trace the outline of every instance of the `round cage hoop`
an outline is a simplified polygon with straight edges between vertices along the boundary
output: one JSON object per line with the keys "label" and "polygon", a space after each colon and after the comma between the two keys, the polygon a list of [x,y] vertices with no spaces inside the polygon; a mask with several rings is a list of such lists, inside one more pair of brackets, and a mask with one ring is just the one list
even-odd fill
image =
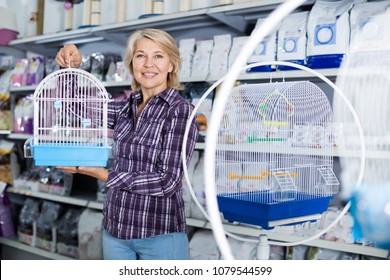
{"label": "round cage hoop", "polygon": [[[285,61],[262,61],[243,66],[240,72],[244,71],[253,67],[275,65],[287,66],[307,72],[320,79],[330,86],[343,100],[352,114],[358,129],[361,146],[360,166],[359,175],[355,186],[359,186],[362,181],[365,166],[366,156],[365,140],[361,124],[356,112],[351,104],[340,89],[329,79],[325,76],[317,71],[302,65]],[[226,80],[227,76],[226,75],[217,81],[205,92],[196,105],[188,121],[185,132],[182,151],[182,162],[184,169],[184,175],[192,197],[205,218],[211,222],[210,217],[206,212],[202,206],[194,193],[187,170],[188,170],[185,158],[186,153],[188,133],[190,128],[190,125],[202,103],[215,88]],[[348,202],[340,213],[339,218],[334,220],[334,222],[313,236],[293,242],[283,242],[269,241],[269,244],[283,246],[293,246],[303,244],[318,238],[334,226],[346,213],[350,207],[350,202]],[[209,173],[209,178],[213,178],[212,182],[205,177],[205,190],[212,188],[214,193],[216,189],[215,182],[215,159],[208,162],[204,171],[205,173]],[[210,128],[209,126],[207,133],[205,149],[205,155],[215,154],[216,150],[214,145],[217,141],[217,134],[219,129],[216,129],[211,132],[215,134],[213,138],[213,143],[210,139]],[[258,239],[247,239],[229,232],[225,231],[226,235],[239,240],[253,242],[258,242]],[[222,117],[222,112],[219,116],[215,116],[215,111],[213,107],[211,118],[217,117],[218,120],[213,119],[214,122],[219,123]],[[221,94],[217,96],[218,102],[220,102],[219,98],[226,98],[224,104],[230,94],[230,91],[229,94]],[[218,208],[218,205],[216,195],[212,198],[208,198],[206,193],[206,199],[212,199],[214,205]],[[208,146],[212,143],[211,148]]]}

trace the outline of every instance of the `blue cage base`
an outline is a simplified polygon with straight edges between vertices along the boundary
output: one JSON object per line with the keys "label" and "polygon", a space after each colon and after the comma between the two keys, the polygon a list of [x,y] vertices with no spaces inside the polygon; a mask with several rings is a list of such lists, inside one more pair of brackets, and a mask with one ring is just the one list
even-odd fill
{"label": "blue cage base", "polygon": [[34,162],[36,166],[85,166],[106,167],[109,156],[109,152],[110,148],[106,147],[98,146],[92,146],[56,145],[39,145],[31,147],[33,148],[33,154]]}
{"label": "blue cage base", "polygon": [[309,216],[317,214],[321,214],[328,209],[329,202],[334,196],[320,197],[302,193],[296,193],[296,200],[284,201],[285,202],[272,201],[272,197],[277,197],[278,193],[262,192],[257,192],[255,193],[221,194],[217,196],[218,203],[220,212],[222,212],[225,219],[229,222],[237,222],[250,224],[260,226],[265,229],[271,229],[270,222],[280,220]]}

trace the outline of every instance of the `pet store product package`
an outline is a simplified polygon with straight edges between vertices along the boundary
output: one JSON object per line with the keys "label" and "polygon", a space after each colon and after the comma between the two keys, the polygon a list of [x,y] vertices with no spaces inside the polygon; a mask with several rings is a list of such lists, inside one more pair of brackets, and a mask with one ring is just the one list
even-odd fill
{"label": "pet store product package", "polygon": [[214,35],[214,46],[211,54],[210,63],[210,78],[213,80],[217,80],[226,74],[228,69],[228,62],[229,54],[232,42],[231,34],[225,34],[221,35]]}
{"label": "pet store product package", "polygon": [[[248,59],[247,63],[250,64],[258,62],[275,61],[277,53],[277,32],[280,27],[279,23],[256,47]],[[259,66],[248,69],[247,72],[268,72],[273,71],[276,69],[275,65],[265,65],[263,66]],[[256,23],[256,25],[252,33],[258,28],[260,27],[264,20],[263,18],[259,18]]]}
{"label": "pet store product package", "polygon": [[203,80],[207,79],[208,76],[210,71],[210,59],[214,43],[214,40],[202,40],[196,42],[196,48],[193,60],[192,68],[191,77],[195,77],[199,79],[199,80]]}
{"label": "pet store product package", "polygon": [[187,38],[189,39],[184,39],[180,40],[179,45],[181,62],[181,64],[182,62],[180,75],[181,79],[191,77],[192,65],[194,56],[195,48],[195,38]]}
{"label": "pet store product package", "polygon": [[314,4],[309,15],[307,29],[308,40],[307,49],[307,63],[310,68],[318,69],[321,68],[335,68],[339,67],[348,50],[349,46],[350,30],[349,13],[353,5],[353,1],[348,0],[334,1],[317,0]]}
{"label": "pet store product package", "polygon": [[[306,64],[307,25],[309,13],[308,11],[303,11],[305,12],[293,13],[288,16],[282,21],[280,29],[278,33],[278,38],[277,61],[286,61],[302,65]],[[280,65],[279,68],[285,70],[290,69],[295,70],[295,68]]]}

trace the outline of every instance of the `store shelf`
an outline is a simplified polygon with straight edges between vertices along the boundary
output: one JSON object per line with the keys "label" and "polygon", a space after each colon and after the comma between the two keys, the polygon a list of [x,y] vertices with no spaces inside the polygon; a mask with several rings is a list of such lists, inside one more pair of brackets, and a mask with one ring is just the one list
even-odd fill
{"label": "store shelf", "polygon": [[[320,239],[319,239],[304,243],[306,245],[318,247],[332,250],[341,251],[369,256],[386,259],[390,259],[390,252],[387,250],[373,247],[365,246],[358,244],[350,244]],[[258,238],[262,234],[267,235],[269,240],[272,240],[286,242],[294,242],[299,241],[303,239],[303,237],[295,236],[291,234],[284,234],[267,230],[262,230],[254,227],[248,226],[228,224],[224,224],[225,231],[243,236]],[[210,222],[202,220],[190,218],[187,218],[187,225],[207,229],[212,229]]]}
{"label": "store shelf", "polygon": [[10,55],[12,56],[19,57],[23,57],[25,56],[25,52],[9,46],[0,46],[0,54]]}
{"label": "store shelf", "polygon": [[[298,79],[296,78],[311,79],[316,78],[316,76],[308,72],[297,70],[291,70],[287,71],[263,72],[258,72],[244,73],[238,76],[238,80],[243,81],[266,81],[284,79]],[[213,83],[223,77],[215,77],[215,78],[196,76],[198,77],[190,77],[184,78],[180,80],[181,83],[185,83],[206,82]],[[105,88],[125,87],[131,87],[131,81],[105,81],[101,83]],[[22,86],[18,87],[11,87],[10,92],[14,94],[25,94],[32,93],[36,90],[36,86]],[[329,78],[336,77],[338,74],[339,69],[316,69],[317,72]]]}
{"label": "store shelf", "polygon": [[10,87],[10,93],[15,93],[13,94],[18,93],[23,94],[34,93],[34,92],[36,88],[36,86],[34,85],[32,86],[28,86]]}
{"label": "store shelf", "polygon": [[7,189],[8,192],[11,193],[23,195],[31,197],[43,199],[58,202],[77,206],[86,207],[91,199],[94,199],[89,196],[75,197],[55,195],[53,194],[41,192],[34,192],[30,190],[26,190],[20,189],[13,187]]}
{"label": "store shelf", "polygon": [[9,130],[0,130],[0,135],[10,135],[11,133],[11,131]]}
{"label": "store shelf", "polygon": [[[285,151],[279,148],[275,145],[267,145],[267,143],[254,143],[250,144],[240,143],[238,144],[220,144],[217,146],[217,150],[224,151],[245,152],[252,151],[267,153],[282,153],[290,155],[297,155],[320,156],[347,157],[350,158],[361,158],[361,150],[349,150],[341,148],[331,148],[327,149],[315,148],[289,147],[289,149]],[[386,159],[390,159],[390,151],[378,151],[366,150],[366,158]]]}
{"label": "store shelf", "polygon": [[72,258],[62,255],[54,253],[52,253],[48,251],[19,242],[16,238],[12,238],[0,237],[0,244],[8,246],[37,255],[48,259],[59,260],[74,260],[74,258]]}
{"label": "store shelf", "polygon": [[[120,23],[68,31],[14,40],[6,47],[0,47],[0,53],[4,53],[18,56],[28,51],[47,56],[54,55],[65,44],[73,43],[78,45],[91,44],[98,50],[101,43],[111,43],[117,45],[125,46],[129,35],[134,31],[141,28],[156,27],[169,32],[177,40],[191,37],[201,40],[211,39],[215,35],[230,33],[232,37],[248,35],[249,30],[253,28],[258,18],[264,17],[279,4],[286,0],[260,0],[240,4],[228,5],[152,17]],[[65,197],[46,193],[34,192],[12,188],[7,188],[9,192],[16,194],[59,202],[98,210],[102,210],[104,204],[96,201],[96,197],[74,195]],[[389,251],[381,249],[354,244],[347,244],[324,240],[315,240],[307,243],[307,245],[382,258],[389,258]],[[304,79],[317,80],[316,76],[308,72],[297,70],[286,71],[242,73],[237,79],[246,82],[266,81],[284,79]],[[230,232],[256,238],[261,234],[267,234],[269,239],[287,242],[300,240],[301,237],[276,232],[266,231],[247,225],[224,224],[225,229]],[[331,156],[342,157],[359,157],[361,152],[336,149],[329,151],[311,148],[294,148],[289,150],[288,154]],[[51,259],[72,259],[23,244],[15,240],[0,237],[0,243],[9,246]],[[12,87],[9,91],[15,96],[29,94],[35,92],[36,86],[24,86],[22,87]],[[214,82],[220,78],[208,76],[181,79],[181,83],[202,82]],[[211,225],[208,221],[188,218],[186,224],[200,228],[211,229]],[[238,145],[223,145],[218,148],[230,151],[245,151],[254,147],[244,144]],[[33,136],[29,134],[12,133],[8,130],[0,133],[6,135],[8,139],[25,140]],[[367,151],[367,157],[390,159],[390,151]],[[106,88],[130,87],[131,81],[111,82],[102,82]],[[329,78],[337,77],[340,69],[317,69],[319,73]],[[255,148],[260,152],[270,152],[270,148],[265,145],[259,145]],[[315,0],[308,0],[300,9],[307,10],[311,7]],[[205,147],[204,143],[196,143],[196,149],[202,151]],[[280,152],[276,148],[273,152]]]}
{"label": "store shelf", "polygon": [[87,205],[88,208],[99,210],[103,210],[103,203],[101,202],[93,201],[89,201]]}
{"label": "store shelf", "polygon": [[[240,35],[246,35],[247,30],[256,23],[257,18],[265,16],[274,8],[284,2],[283,0],[260,0],[245,3],[226,5],[183,12],[174,13],[134,20],[125,22],[80,29],[49,34],[17,39],[10,42],[9,46],[24,51],[31,51],[39,54],[50,55],[55,55],[60,47],[68,43],[80,44],[96,42],[112,42],[116,44],[125,45],[130,34],[137,29],[151,27],[157,27],[171,33],[177,40],[188,36],[188,31],[191,30],[191,36],[197,38],[210,39],[218,30],[223,33],[228,33]],[[312,6],[314,0],[305,2],[299,9],[304,9]]]}
{"label": "store shelf", "polygon": [[[327,156],[355,158],[361,158],[361,150],[350,150],[339,148],[326,149],[314,148],[308,148],[292,147],[284,153],[291,155]],[[278,153],[283,153],[283,151],[274,146],[263,144],[245,144],[241,143],[238,145],[228,144],[218,145],[217,150],[241,152],[250,151],[256,150],[257,152]],[[366,158],[386,159],[390,159],[390,151],[378,151],[366,150]],[[13,140],[26,140],[34,136],[32,134],[12,133],[5,131],[2,134],[0,130],[0,134],[7,135],[7,138]],[[195,148],[197,150],[205,150],[205,143],[197,142]]]}
{"label": "store shelf", "polygon": [[[378,248],[365,246],[357,244],[349,244],[319,239],[305,243],[307,245],[334,250],[358,254],[387,259],[390,258],[390,251]],[[77,198],[73,197],[67,197],[44,193],[27,191],[9,187],[8,192],[54,201],[74,205],[85,207],[98,210],[103,210],[103,202],[97,202],[94,197]],[[270,231],[263,230],[249,225],[244,225],[224,224],[225,230],[232,233],[250,237],[257,237],[261,234],[266,234],[270,240],[273,240],[285,242],[293,242],[301,240],[302,237]],[[210,229],[212,228],[210,222],[204,220],[191,218],[187,218],[187,225],[199,228]]]}

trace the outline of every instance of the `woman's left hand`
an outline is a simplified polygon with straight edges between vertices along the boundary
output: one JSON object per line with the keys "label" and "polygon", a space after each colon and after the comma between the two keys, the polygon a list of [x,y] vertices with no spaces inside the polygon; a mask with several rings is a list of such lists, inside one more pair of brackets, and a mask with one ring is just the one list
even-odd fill
{"label": "woman's left hand", "polygon": [[69,173],[74,174],[78,173],[78,167],[72,166],[56,166],[55,168]]}
{"label": "woman's left hand", "polygon": [[106,182],[108,178],[108,171],[106,168],[100,167],[87,167],[83,166],[79,167],[69,166],[57,166],[56,168],[70,173],[75,174],[77,173],[87,175],[98,179],[102,181]]}

